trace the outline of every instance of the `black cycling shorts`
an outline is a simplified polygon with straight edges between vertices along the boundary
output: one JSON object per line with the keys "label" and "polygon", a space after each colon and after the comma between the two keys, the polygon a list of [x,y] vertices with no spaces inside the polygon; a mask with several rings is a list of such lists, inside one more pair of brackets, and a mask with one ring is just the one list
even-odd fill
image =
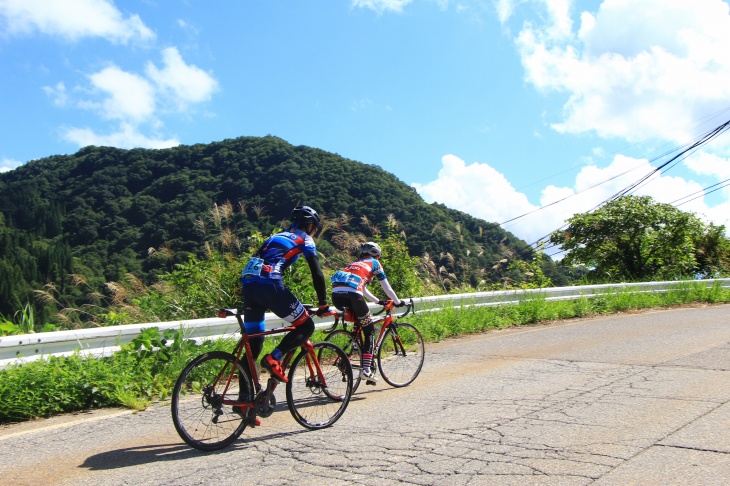
{"label": "black cycling shorts", "polygon": [[309,315],[301,303],[284,285],[282,280],[276,280],[272,279],[270,283],[253,282],[244,284],[242,288],[242,297],[244,305],[244,322],[247,333],[260,332],[264,330],[264,314],[269,310],[279,317],[289,322],[296,327],[308,321]]}

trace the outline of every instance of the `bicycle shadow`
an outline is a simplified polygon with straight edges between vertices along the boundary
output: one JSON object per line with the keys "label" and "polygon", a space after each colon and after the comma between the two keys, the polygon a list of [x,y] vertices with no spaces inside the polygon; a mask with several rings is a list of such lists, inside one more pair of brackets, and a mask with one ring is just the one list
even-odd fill
{"label": "bicycle shadow", "polygon": [[[79,467],[94,471],[119,469],[163,461],[175,461],[198,457],[202,455],[214,455],[234,453],[239,452],[259,443],[274,439],[292,437],[302,434],[316,432],[318,430],[303,429],[251,436],[245,434],[229,446],[221,450],[204,452],[194,449],[183,442],[164,444],[156,444],[116,449],[89,456]],[[351,396],[351,403],[365,400],[367,395],[383,393],[389,388],[377,388],[358,390],[356,394]],[[288,407],[283,403],[277,403],[274,410],[279,413],[288,412]]]}
{"label": "bicycle shadow", "polygon": [[307,429],[275,433],[258,436],[243,436],[229,446],[221,450],[204,452],[192,448],[184,443],[158,444],[125,448],[102,452],[88,457],[79,467],[94,471],[119,469],[163,461],[175,461],[198,457],[202,455],[215,455],[232,453],[247,449],[252,444],[278,438],[295,436],[304,433],[315,432]]}

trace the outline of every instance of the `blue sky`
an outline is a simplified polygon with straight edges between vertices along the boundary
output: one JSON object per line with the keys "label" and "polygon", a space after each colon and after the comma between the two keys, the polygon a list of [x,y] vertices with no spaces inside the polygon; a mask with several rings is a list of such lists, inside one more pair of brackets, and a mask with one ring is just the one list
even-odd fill
{"label": "blue sky", "polygon": [[[177,0],[0,0],[0,171],[11,170],[31,160],[58,154],[72,154],[85,145],[159,148],[216,141],[243,136],[275,135],[295,145],[316,147],[364,163],[378,165],[416,189],[427,202],[436,201],[499,224],[526,213],[533,213],[503,226],[530,243],[561,226],[567,216],[590,209],[668,160],[663,154],[730,120],[730,6],[723,0],[363,0],[278,2]],[[721,135],[636,191],[668,203],[730,179],[730,135]],[[716,223],[729,225],[730,186],[678,206]]]}

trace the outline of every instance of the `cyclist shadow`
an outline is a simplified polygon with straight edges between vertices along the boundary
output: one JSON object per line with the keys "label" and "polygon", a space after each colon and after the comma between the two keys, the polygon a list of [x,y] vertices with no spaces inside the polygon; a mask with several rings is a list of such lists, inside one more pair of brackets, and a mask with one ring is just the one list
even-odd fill
{"label": "cyclist shadow", "polygon": [[93,455],[85,459],[79,467],[95,471],[119,469],[163,461],[172,461],[183,460],[204,455],[215,455],[241,451],[247,448],[249,444],[284,437],[289,437],[312,431],[301,429],[303,430],[292,431],[256,436],[250,436],[244,435],[231,445],[221,450],[205,452],[194,449],[184,443],[158,444],[125,448],[108,451]]}

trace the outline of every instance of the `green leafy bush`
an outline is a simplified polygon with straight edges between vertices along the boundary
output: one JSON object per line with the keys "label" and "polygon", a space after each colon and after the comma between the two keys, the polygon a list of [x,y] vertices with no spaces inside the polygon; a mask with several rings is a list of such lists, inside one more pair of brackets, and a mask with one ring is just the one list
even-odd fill
{"label": "green leafy bush", "polygon": [[[143,409],[151,402],[168,398],[180,372],[193,357],[210,350],[231,351],[236,343],[231,339],[198,343],[185,337],[180,330],[167,330],[161,333],[158,328],[148,328],[112,356],[100,359],[86,358],[76,355],[65,357],[54,357],[24,364],[10,366],[0,371],[0,424],[91,408],[114,406],[124,406],[135,409]],[[653,307],[666,307],[696,302],[705,303],[730,302],[730,291],[717,284],[710,288],[700,283],[688,283],[666,293],[633,293],[628,291],[608,292],[596,297],[571,300],[548,301],[540,296],[513,305],[450,308],[437,312],[416,313],[405,319],[418,328],[428,343],[455,336],[518,325]],[[264,354],[277,344],[278,339],[266,339]],[[320,331],[313,336],[314,341],[323,339]]]}

